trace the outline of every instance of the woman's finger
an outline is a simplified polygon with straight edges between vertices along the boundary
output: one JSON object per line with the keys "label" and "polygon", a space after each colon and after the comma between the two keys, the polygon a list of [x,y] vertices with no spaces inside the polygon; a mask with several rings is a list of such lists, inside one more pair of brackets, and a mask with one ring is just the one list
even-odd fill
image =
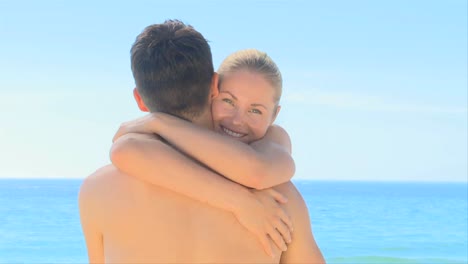
{"label": "woman's finger", "polygon": [[268,229],[268,234],[278,248],[278,249],[282,251],[286,251],[287,250],[287,246],[285,241],[277,229],[272,226],[271,225]]}
{"label": "woman's finger", "polygon": [[273,258],[274,258],[274,255],[272,247],[271,242],[268,236],[264,234],[260,234],[259,239],[262,245],[262,246],[267,254],[268,255]]}
{"label": "woman's finger", "polygon": [[274,223],[274,227],[276,228],[283,238],[283,239],[286,243],[290,243],[291,241],[291,232],[288,226],[282,221],[278,218]]}
{"label": "woman's finger", "polygon": [[279,192],[273,189],[270,189],[269,192],[270,194],[277,202],[282,203],[287,203],[288,200],[286,196]]}
{"label": "woman's finger", "polygon": [[277,212],[277,216],[287,225],[291,233],[293,230],[293,224],[291,219],[289,215],[283,208],[279,207]]}

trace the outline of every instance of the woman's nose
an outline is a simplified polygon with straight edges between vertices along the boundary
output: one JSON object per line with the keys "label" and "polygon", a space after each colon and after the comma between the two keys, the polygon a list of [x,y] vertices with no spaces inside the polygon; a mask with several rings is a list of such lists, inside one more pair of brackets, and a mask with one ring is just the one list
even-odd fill
{"label": "woman's nose", "polygon": [[241,111],[237,110],[235,111],[234,112],[232,118],[232,123],[235,125],[241,125],[243,121],[243,115]]}

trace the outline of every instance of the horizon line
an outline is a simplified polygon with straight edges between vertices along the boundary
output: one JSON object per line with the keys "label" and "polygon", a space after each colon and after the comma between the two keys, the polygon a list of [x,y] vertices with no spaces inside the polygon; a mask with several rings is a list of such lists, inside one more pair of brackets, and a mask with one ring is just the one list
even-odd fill
{"label": "horizon line", "polygon": [[[298,178],[294,178],[290,181],[299,181],[322,182],[363,182],[386,183],[463,183],[468,184],[468,180],[445,180],[447,179],[441,180],[416,180],[386,179],[379,180],[371,179],[312,179]],[[86,178],[72,177],[68,178],[60,177],[42,177],[44,178],[38,177],[0,177],[0,180],[83,180]]]}

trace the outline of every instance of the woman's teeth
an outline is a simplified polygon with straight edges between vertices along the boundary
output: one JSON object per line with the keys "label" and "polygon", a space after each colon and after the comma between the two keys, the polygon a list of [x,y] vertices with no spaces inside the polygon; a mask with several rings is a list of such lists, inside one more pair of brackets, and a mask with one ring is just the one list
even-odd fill
{"label": "woman's teeth", "polygon": [[222,127],[223,131],[227,134],[231,136],[239,138],[240,137],[244,136],[244,134],[241,134],[230,130],[224,127]]}

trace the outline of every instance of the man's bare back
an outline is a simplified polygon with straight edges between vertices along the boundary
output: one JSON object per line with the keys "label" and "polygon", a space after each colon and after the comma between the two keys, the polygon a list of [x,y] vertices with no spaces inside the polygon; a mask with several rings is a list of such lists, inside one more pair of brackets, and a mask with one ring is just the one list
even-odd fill
{"label": "man's bare back", "polygon": [[[211,207],[165,189],[150,185],[123,174],[112,166],[106,166],[87,178],[83,184],[80,196],[80,207],[85,210],[82,221],[87,222],[92,222],[95,228],[101,231],[102,236],[104,257],[103,261],[111,263],[274,263],[299,262],[304,252],[303,246],[310,246],[310,243],[303,243],[300,233],[306,231],[300,221],[305,213],[309,227],[307,210],[298,192],[290,182],[276,188],[286,194],[289,200],[286,209],[297,223],[292,242],[280,258],[281,251],[275,248],[275,258],[273,259],[265,253],[258,239],[241,226],[232,213]],[[315,254],[318,261],[322,260],[319,248],[307,248],[311,255]],[[91,219],[86,219],[88,215]]]}

